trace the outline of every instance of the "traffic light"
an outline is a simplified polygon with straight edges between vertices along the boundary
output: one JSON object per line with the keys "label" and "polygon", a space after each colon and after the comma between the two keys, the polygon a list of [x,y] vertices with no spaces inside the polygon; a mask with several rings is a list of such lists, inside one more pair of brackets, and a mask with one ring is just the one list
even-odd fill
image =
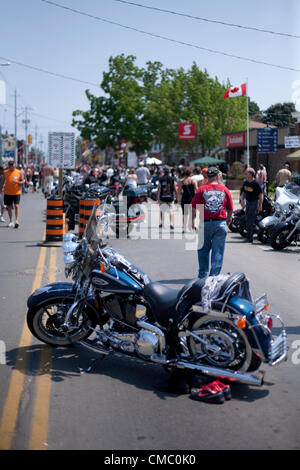
{"label": "traffic light", "polygon": [[32,144],[32,135],[28,135],[28,144]]}

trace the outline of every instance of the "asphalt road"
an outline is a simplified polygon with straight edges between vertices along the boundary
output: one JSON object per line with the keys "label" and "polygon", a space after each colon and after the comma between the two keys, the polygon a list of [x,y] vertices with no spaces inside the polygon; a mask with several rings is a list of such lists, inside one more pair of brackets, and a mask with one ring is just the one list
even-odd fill
{"label": "asphalt road", "polygon": [[[191,400],[188,395],[174,395],[159,391],[159,386],[167,376],[160,366],[147,364],[127,358],[109,357],[95,363],[91,373],[84,372],[99,355],[78,345],[71,348],[52,349],[36,341],[24,326],[27,298],[34,288],[55,280],[65,280],[61,248],[40,247],[40,243],[44,240],[46,200],[39,194],[27,194],[22,197],[20,229],[10,229],[1,223],[0,230],[1,263],[0,272],[0,449],[40,449],[59,450],[65,449],[146,450],[269,449],[300,449],[300,404],[299,399],[300,377],[300,347],[299,276],[300,247],[293,247],[282,252],[277,252],[256,242],[252,245],[245,244],[238,234],[228,233],[223,272],[244,271],[249,278],[254,298],[267,291],[272,312],[281,314],[286,326],[290,350],[288,361],[273,368],[265,365],[261,368],[267,372],[263,387],[255,387],[239,384],[232,385],[233,398],[222,405],[205,404]],[[176,289],[197,275],[197,260],[196,245],[188,238],[183,238],[180,227],[181,215],[177,211],[174,235],[170,238],[168,229],[158,232],[143,226],[136,239],[110,241],[113,246],[146,272],[153,280],[162,282]]]}

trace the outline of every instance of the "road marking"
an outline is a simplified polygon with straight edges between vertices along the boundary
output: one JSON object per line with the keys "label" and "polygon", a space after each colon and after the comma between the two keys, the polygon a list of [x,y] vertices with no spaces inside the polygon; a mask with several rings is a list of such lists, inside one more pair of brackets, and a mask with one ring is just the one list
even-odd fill
{"label": "road marking", "polygon": [[[18,348],[19,351],[17,357],[15,366],[16,368],[12,371],[7,398],[4,406],[0,426],[0,449],[5,450],[10,450],[18,417],[19,408],[25,379],[25,374],[28,358],[28,347],[30,346],[32,337],[25,320]],[[40,286],[42,281],[46,254],[46,248],[42,246],[40,253],[37,266],[36,273],[32,288],[32,292]]]}
{"label": "road marking", "polygon": [[[51,385],[51,372],[52,348],[47,345],[42,345],[39,369],[40,376],[39,374],[36,379],[35,403],[33,412],[32,425],[29,443],[29,450],[42,450],[46,449],[47,441],[48,428]],[[49,276],[49,283],[55,282],[56,278],[56,248],[52,247],[50,251]]]}

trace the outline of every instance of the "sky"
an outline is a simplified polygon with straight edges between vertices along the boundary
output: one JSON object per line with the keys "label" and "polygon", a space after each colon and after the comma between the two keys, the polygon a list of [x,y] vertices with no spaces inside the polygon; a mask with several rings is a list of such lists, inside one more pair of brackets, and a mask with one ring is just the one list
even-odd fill
{"label": "sky", "polygon": [[[10,133],[14,133],[14,95],[17,90],[17,134],[19,139],[25,139],[24,119],[26,107],[30,124],[27,132],[33,135],[33,144],[47,153],[48,132],[74,132],[79,135],[77,130],[71,127],[72,113],[75,109],[88,110],[89,103],[85,95],[86,88],[99,97],[102,93],[100,86],[103,73],[108,70],[109,57],[122,54],[135,56],[138,67],[144,67],[148,61],[160,61],[164,67],[188,70],[194,63],[224,84],[229,80],[235,87],[247,81],[249,96],[263,111],[273,104],[293,101],[300,112],[300,0],[250,0],[205,0],[134,0],[124,3],[114,0],[53,0],[54,5],[42,0],[0,0],[1,11],[0,22],[0,64],[10,60],[11,66],[0,66],[0,79],[6,83],[6,105],[0,105],[0,125]],[[84,15],[61,8],[57,4],[86,14]],[[36,70],[40,69],[69,78],[63,78]],[[220,23],[229,23],[244,27],[228,26]],[[168,10],[178,14],[166,13],[157,9]],[[274,33],[261,32],[257,30],[270,30]],[[149,7],[143,8],[135,4]]]}

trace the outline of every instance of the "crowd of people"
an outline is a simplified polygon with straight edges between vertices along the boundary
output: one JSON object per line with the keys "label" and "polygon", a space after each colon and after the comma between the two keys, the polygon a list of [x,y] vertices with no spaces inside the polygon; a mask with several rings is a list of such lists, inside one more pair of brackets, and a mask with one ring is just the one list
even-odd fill
{"label": "crowd of people", "polygon": [[[136,168],[127,168],[124,164],[117,168],[97,165],[92,166],[82,165],[75,169],[66,171],[71,177],[81,176],[84,184],[114,184],[119,182],[124,186],[129,185],[134,187],[147,184],[151,182],[158,185],[157,196],[157,201],[160,206],[160,227],[164,227],[166,212],[170,218],[170,230],[174,230],[174,203],[180,204],[182,209],[182,231],[197,231],[196,220],[196,209],[203,206],[205,211],[201,214],[204,221],[204,239],[202,245],[198,250],[199,268],[199,277],[219,274],[222,267],[227,229],[232,217],[233,205],[231,194],[223,180],[224,175],[217,167],[201,168],[185,167],[181,165],[175,167],[153,165],[148,167],[141,160]],[[30,165],[25,168],[21,166],[17,168],[14,161],[9,161],[6,169],[0,166],[0,206],[1,210],[0,221],[5,222],[5,208],[9,216],[8,227],[19,228],[20,200],[22,193],[30,191],[36,192],[40,190],[49,195],[58,176],[58,171],[44,164],[40,166]],[[246,213],[247,242],[253,243],[253,229],[255,217],[262,209],[264,195],[268,182],[266,168],[260,164],[257,172],[252,168],[245,166],[243,170],[245,177],[240,190],[240,202]],[[286,163],[276,176],[278,185],[282,186],[291,180],[291,172]],[[208,267],[211,258],[211,268]]]}

